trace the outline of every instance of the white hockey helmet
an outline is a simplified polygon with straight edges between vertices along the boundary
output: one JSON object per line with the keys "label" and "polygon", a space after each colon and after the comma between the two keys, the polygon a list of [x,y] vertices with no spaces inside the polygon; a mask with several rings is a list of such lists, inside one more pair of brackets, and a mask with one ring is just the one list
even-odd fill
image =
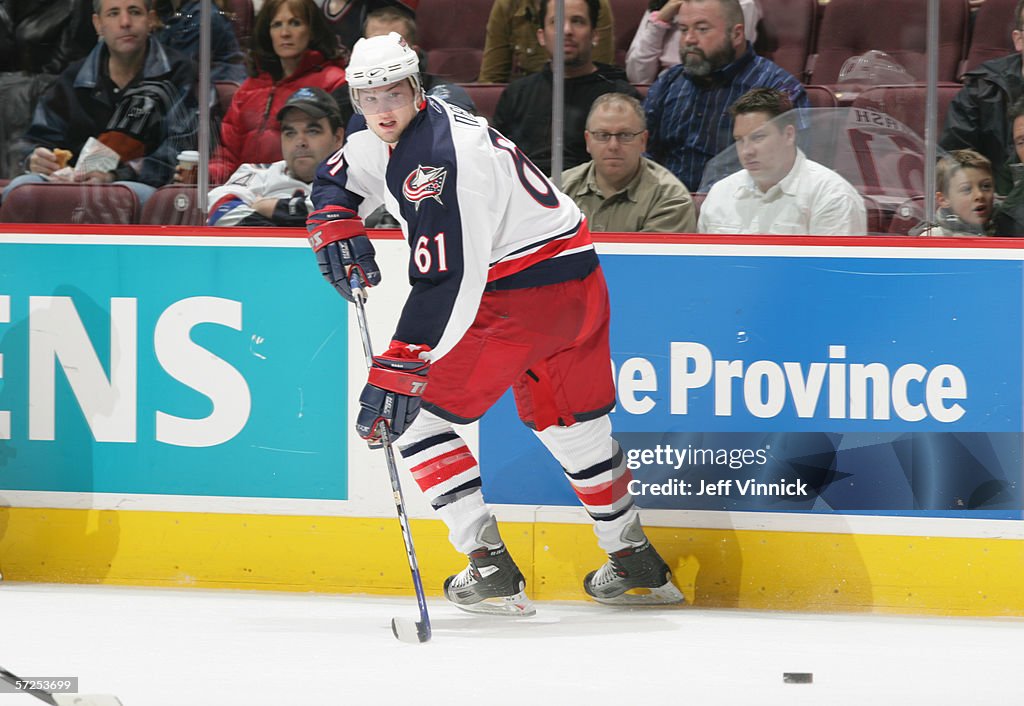
{"label": "white hockey helmet", "polygon": [[380,35],[368,38],[361,38],[355,43],[346,72],[348,83],[351,88],[362,88],[384,86],[419,74],[419,57],[398,32],[391,32],[386,35]]}
{"label": "white hockey helmet", "polygon": [[422,99],[419,72],[419,57],[398,32],[391,32],[386,35],[380,35],[368,38],[361,38],[355,43],[346,71],[346,75],[354,108],[360,113],[359,89],[380,87],[393,84],[408,78],[413,89],[414,100],[418,103]]}

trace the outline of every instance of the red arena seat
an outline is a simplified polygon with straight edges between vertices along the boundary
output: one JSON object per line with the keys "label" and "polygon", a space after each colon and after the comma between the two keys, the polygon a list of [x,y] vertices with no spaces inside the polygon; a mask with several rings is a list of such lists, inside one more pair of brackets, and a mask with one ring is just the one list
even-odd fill
{"label": "red arena seat", "polygon": [[969,40],[969,49],[960,71],[960,75],[988,60],[1016,53],[1012,38],[1012,31],[1015,25],[1014,16],[1017,0],[986,0],[975,12],[972,31]]}
{"label": "red arena seat", "polygon": [[159,188],[145,203],[140,219],[140,224],[161,225],[200,225],[204,222],[197,199],[197,187],[193,185],[174,184]]}
{"label": "red arena seat", "polygon": [[808,59],[814,47],[814,39],[819,7],[817,0],[761,0],[762,18],[758,25],[758,37],[754,47],[759,54],[770,59],[802,81],[805,79],[805,71]]}
{"label": "red arena seat", "polygon": [[461,86],[465,89],[476,106],[478,114],[492,121],[494,114],[499,99],[507,84],[501,83],[479,83],[477,84],[464,84]]}
{"label": "red arena seat", "polygon": [[[883,51],[918,81],[926,80],[926,35],[925,6],[918,0],[830,0],[824,10],[817,38],[816,53],[809,62],[809,81],[818,84],[836,84],[844,61],[872,50]],[[955,81],[964,52],[968,19],[967,0],[940,0],[940,25],[938,81]]]}
{"label": "red arena seat", "polygon": [[424,4],[417,13],[417,43],[426,55],[428,72],[457,83],[468,83],[477,79],[482,61],[487,22],[493,2],[489,0],[433,0]]}
{"label": "red arena seat", "polygon": [[121,184],[93,184],[41,183],[23,185],[5,194],[0,212],[0,221],[26,223],[113,224],[130,224],[136,222],[140,208],[138,198],[130,188]]}

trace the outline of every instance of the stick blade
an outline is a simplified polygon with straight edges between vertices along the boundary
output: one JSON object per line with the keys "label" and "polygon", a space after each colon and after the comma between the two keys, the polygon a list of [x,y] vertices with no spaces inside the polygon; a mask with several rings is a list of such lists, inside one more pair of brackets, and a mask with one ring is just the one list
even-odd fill
{"label": "stick blade", "polygon": [[112,695],[95,695],[73,694],[52,694],[54,701],[58,706],[123,706],[121,701],[116,697]]}
{"label": "stick blade", "polygon": [[403,618],[393,618],[391,623],[392,631],[396,638],[404,642],[415,644],[424,643],[430,640],[431,636],[430,626],[424,623]]}

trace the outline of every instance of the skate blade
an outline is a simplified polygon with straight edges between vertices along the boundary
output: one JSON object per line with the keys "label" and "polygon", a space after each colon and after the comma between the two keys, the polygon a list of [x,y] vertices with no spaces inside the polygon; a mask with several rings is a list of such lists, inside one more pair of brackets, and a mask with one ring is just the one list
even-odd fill
{"label": "skate blade", "polygon": [[525,592],[520,592],[510,596],[489,598],[473,604],[465,604],[453,603],[460,609],[469,613],[489,615],[497,615],[509,617],[528,617],[536,614],[536,610],[531,600],[526,596]]}
{"label": "skate blade", "polygon": [[626,606],[646,606],[679,604],[685,602],[685,598],[675,585],[670,581],[657,588],[639,588],[630,590],[613,597],[605,597],[591,596],[598,602],[609,605]]}

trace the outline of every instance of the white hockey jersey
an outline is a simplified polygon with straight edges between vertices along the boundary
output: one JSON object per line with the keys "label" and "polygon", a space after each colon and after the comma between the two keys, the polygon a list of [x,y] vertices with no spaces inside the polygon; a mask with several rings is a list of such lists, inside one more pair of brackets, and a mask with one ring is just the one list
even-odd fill
{"label": "white hockey jersey", "polygon": [[[268,164],[243,163],[232,175],[227,183],[212,190],[209,195],[210,209],[206,225],[223,226],[257,225],[302,226],[311,206],[309,199],[311,185],[296,179],[288,173],[285,160]],[[280,202],[272,219],[263,218],[253,208],[254,202],[266,198],[275,198]]]}
{"label": "white hockey jersey", "polygon": [[514,144],[479,118],[429,96],[425,105],[407,127],[398,143],[389,146],[365,127],[350,131],[345,146],[319,167],[312,194],[313,207],[340,206],[351,211],[353,219],[382,203],[399,221],[411,249],[408,274],[412,288],[393,339],[432,347],[435,361],[456,345],[475,318],[484,289],[512,289],[539,286],[585,277],[599,265],[583,216],[573,201],[557,189]]}

